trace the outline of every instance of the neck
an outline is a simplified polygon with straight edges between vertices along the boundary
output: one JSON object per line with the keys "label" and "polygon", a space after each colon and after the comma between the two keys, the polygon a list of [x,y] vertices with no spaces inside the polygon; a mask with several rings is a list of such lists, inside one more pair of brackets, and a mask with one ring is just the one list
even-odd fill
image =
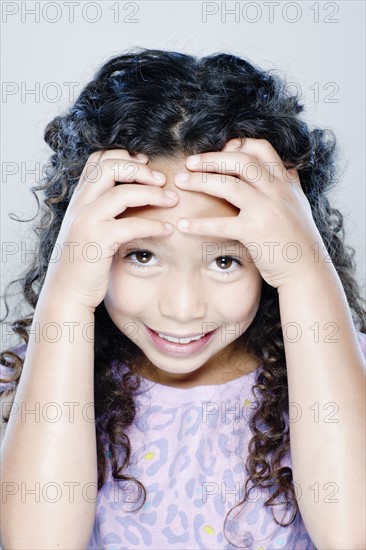
{"label": "neck", "polygon": [[143,363],[139,368],[139,373],[142,377],[154,382],[164,385],[180,388],[189,388],[202,385],[215,385],[222,384],[241,377],[252,372],[258,368],[259,364],[259,360],[249,353],[240,352],[236,353],[224,350],[212,358],[195,371],[186,373],[175,373],[163,371],[157,367],[147,359]]}

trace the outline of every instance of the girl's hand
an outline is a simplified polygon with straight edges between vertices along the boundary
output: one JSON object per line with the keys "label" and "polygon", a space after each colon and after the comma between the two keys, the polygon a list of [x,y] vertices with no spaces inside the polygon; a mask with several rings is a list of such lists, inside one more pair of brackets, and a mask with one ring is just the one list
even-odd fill
{"label": "girl's hand", "polygon": [[[167,196],[161,187],[165,182],[165,175],[160,182],[155,178],[152,169],[146,165],[148,158],[133,157],[125,150],[112,149],[93,153],[88,160],[67,208],[53,252],[42,291],[49,293],[51,299],[54,294],[65,296],[66,300],[73,300],[93,310],[103,301],[107,291],[112,260],[121,244],[135,239],[153,236],[165,236],[172,232],[173,226],[169,229],[160,221],[151,219],[132,217],[115,219],[128,208],[149,205],[164,207],[171,207],[177,203],[178,196],[172,199]],[[122,185],[116,185],[116,182],[132,182]]]}
{"label": "girl's hand", "polygon": [[246,247],[246,259],[255,263],[263,279],[273,287],[278,288],[300,275],[304,276],[314,270],[317,261],[324,261],[327,255],[323,241],[313,219],[310,205],[302,189],[297,170],[286,170],[276,151],[267,140],[247,138],[230,140],[220,152],[202,153],[198,164],[191,164],[188,157],[186,164],[189,170],[189,178],[183,183],[174,180],[177,187],[209,194],[225,199],[239,209],[238,217],[198,218],[189,218],[189,226],[184,229],[179,220],[177,226],[181,231],[214,237],[218,236],[239,241]]}

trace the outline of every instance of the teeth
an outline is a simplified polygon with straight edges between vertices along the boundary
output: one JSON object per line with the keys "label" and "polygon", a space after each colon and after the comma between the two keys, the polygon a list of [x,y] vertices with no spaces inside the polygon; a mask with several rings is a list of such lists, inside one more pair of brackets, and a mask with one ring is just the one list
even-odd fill
{"label": "teeth", "polygon": [[159,333],[158,332],[159,337],[160,337],[167,340],[171,342],[182,344],[186,344],[192,341],[198,340],[202,338],[205,334],[205,333],[195,337],[189,338],[182,338],[180,339],[164,335],[165,334]]}

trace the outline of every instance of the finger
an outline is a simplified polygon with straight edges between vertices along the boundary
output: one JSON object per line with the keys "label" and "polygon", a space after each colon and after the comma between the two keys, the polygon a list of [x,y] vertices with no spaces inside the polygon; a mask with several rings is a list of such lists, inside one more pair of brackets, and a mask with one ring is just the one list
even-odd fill
{"label": "finger", "polygon": [[[253,185],[258,185],[266,183],[274,183],[277,178],[280,181],[290,182],[294,181],[294,177],[288,173],[280,157],[273,147],[268,141],[263,139],[243,138],[236,138],[232,140],[229,140],[221,152],[210,152],[201,154],[201,163],[193,165],[189,161],[190,157],[187,158],[186,166],[191,170],[199,170],[210,171],[234,173],[230,170],[226,172],[225,167],[229,167],[229,158],[231,158],[231,162],[230,166],[237,166],[236,172],[238,176],[242,175],[245,181]],[[228,155],[227,157],[222,159],[223,155]],[[213,169],[216,164],[217,169]],[[245,153],[246,157],[241,156]],[[265,176],[262,180],[262,175]],[[297,174],[298,181],[300,182]]]}
{"label": "finger", "polygon": [[[224,152],[229,152],[236,153],[245,152],[251,156],[256,160],[258,164],[262,164],[269,171],[270,175],[273,174],[272,165],[272,163],[266,166],[261,161],[255,149],[249,147],[249,149],[245,151],[244,147],[245,141],[250,138],[233,138],[228,141],[222,150]],[[276,171],[276,177],[280,177],[279,171]],[[273,164],[277,164],[277,161],[273,163]],[[273,176],[272,179],[273,181]]]}
{"label": "finger", "polygon": [[174,198],[168,197],[163,189],[152,186],[142,186],[134,184],[124,184],[126,185],[114,187],[109,191],[105,193],[96,201],[92,205],[89,210],[89,215],[94,219],[110,219],[122,214],[128,207],[140,207],[150,205],[162,207],[170,207],[175,205],[179,199],[177,193]]}
{"label": "finger", "polygon": [[187,157],[186,163],[189,170],[197,172],[211,172],[231,175],[237,177],[255,187],[268,182],[269,180],[269,174],[265,167],[256,159],[250,155],[242,152],[235,153],[235,152],[225,151],[227,152],[215,152],[203,153],[200,155],[201,159],[197,164],[192,165]]}
{"label": "finger", "polygon": [[232,152],[239,151],[241,148],[246,138],[233,138],[229,140],[221,150],[221,151],[228,152],[228,151]]}
{"label": "finger", "polygon": [[172,233],[175,227],[171,224],[164,225],[166,222],[145,218],[129,217],[112,221],[110,234],[113,241],[120,245],[138,239],[148,238],[154,236],[166,236]]}
{"label": "finger", "polygon": [[129,159],[135,159],[141,162],[147,162],[148,158],[149,157],[143,156],[139,159],[135,156],[130,155],[128,151],[124,149],[114,149],[110,150],[99,150],[92,153],[89,157],[84,167],[77,185],[75,191],[80,189],[88,178],[98,166],[101,160],[105,158],[116,158],[128,160]]}
{"label": "finger", "polygon": [[222,198],[226,200],[235,206],[240,209],[244,208],[248,203],[258,200],[258,190],[244,181],[226,174],[206,173],[199,172],[197,173],[188,173],[188,179],[183,182],[177,182],[174,176],[174,182],[177,187],[190,191],[196,191]]}
{"label": "finger", "polygon": [[148,166],[132,159],[102,158],[98,164],[94,166],[93,171],[81,188],[79,195],[83,202],[90,203],[96,200],[107,191],[115,186],[119,183],[129,183],[133,182],[160,187],[166,183],[166,178],[164,174],[161,174],[161,180],[158,180],[154,174],[158,174]]}
{"label": "finger", "polygon": [[216,237],[221,237],[236,240],[243,242],[243,220],[237,216],[232,217],[192,218],[182,218],[177,221],[176,226],[181,232]]}
{"label": "finger", "polygon": [[147,154],[143,153],[130,153],[131,158],[135,158],[140,162],[148,162],[149,160],[149,158]]}
{"label": "finger", "polygon": [[131,160],[145,165],[149,161],[147,155],[140,153],[132,155],[126,149],[113,149],[111,150],[106,150],[96,151],[90,155],[84,167],[78,183],[74,190],[74,194],[79,192],[80,190],[89,179],[96,181],[98,180],[98,173],[100,174],[101,169],[100,164],[101,161],[107,159]]}
{"label": "finger", "polygon": [[292,170],[287,168],[290,164],[283,161],[273,146],[268,140],[262,139],[246,138],[243,142],[240,151],[248,154],[255,158],[267,169],[271,176],[270,181],[272,183],[276,177],[279,181],[283,181],[289,183],[294,181],[301,186],[300,179],[296,170]]}

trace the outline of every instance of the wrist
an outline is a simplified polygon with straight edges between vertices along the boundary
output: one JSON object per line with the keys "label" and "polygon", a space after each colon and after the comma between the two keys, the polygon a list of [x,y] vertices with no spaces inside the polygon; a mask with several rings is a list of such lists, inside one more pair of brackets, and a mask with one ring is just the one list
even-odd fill
{"label": "wrist", "polygon": [[333,262],[313,262],[306,266],[303,266],[302,270],[285,280],[277,289],[279,295],[289,292],[291,288],[298,293],[303,292],[308,290],[315,294],[318,292],[329,289],[329,285],[337,284],[337,286],[342,285]]}
{"label": "wrist", "polygon": [[75,315],[94,316],[95,311],[95,307],[82,303],[74,298],[70,293],[63,292],[59,289],[57,289],[53,286],[44,285],[40,292],[37,304],[37,310],[40,310],[41,307],[43,311],[57,311],[59,315]]}

